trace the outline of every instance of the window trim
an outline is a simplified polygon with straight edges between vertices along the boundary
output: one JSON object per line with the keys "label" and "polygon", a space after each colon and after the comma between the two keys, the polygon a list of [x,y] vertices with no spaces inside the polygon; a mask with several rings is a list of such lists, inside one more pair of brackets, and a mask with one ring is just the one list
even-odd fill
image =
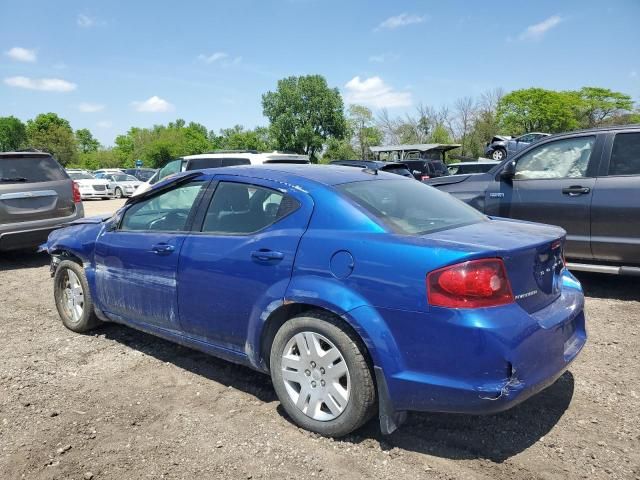
{"label": "window trim", "polygon": [[588,137],[593,137],[594,141],[593,146],[584,175],[579,177],[563,177],[541,178],[512,178],[513,183],[524,181],[539,181],[562,180],[576,180],[592,178],[596,177],[599,162],[598,155],[601,155],[601,147],[602,141],[600,140],[601,136],[596,132],[590,132],[582,135],[571,135],[560,138],[554,138],[543,143],[540,141],[530,143],[527,148],[518,153],[517,157],[510,160],[506,160],[498,171],[497,178],[499,179],[500,173],[506,164],[512,161],[516,161],[516,173],[517,171],[517,165],[520,160],[527,155],[537,149],[542,148],[547,144]]}
{"label": "window trim", "polygon": [[203,199],[211,184],[212,180],[204,178],[200,180],[196,177],[186,177],[193,181],[201,181],[203,184],[194,201],[187,217],[184,229],[180,230],[122,230],[122,224],[127,213],[133,206],[144,201],[151,200],[161,195],[172,191],[191,182],[178,182],[170,189],[161,189],[157,194],[144,197],[141,201],[133,203],[127,206],[120,216],[117,226],[113,231],[115,233],[152,233],[175,234],[187,234],[191,232],[193,227],[194,221]]}
{"label": "window trim", "polygon": [[[200,236],[227,237],[248,237],[262,232],[279,223],[284,219],[301,209],[302,205],[301,201],[288,193],[280,191],[275,188],[269,186],[238,180],[217,179],[212,181],[209,187],[210,193],[207,197],[201,200],[199,212],[192,226],[191,233]],[[296,208],[292,210],[282,217],[254,232],[238,233],[203,231],[206,215],[210,208],[216,191],[220,183],[234,183],[270,190],[283,195],[292,198],[297,204]]]}

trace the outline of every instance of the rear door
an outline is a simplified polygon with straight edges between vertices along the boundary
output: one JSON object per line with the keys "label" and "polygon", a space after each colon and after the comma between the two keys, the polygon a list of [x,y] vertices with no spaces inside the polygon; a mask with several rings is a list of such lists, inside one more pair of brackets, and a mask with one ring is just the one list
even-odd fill
{"label": "rear door", "polygon": [[54,158],[49,155],[26,152],[9,155],[0,155],[0,224],[6,224],[48,219],[67,217],[75,213],[75,205],[73,201],[73,194],[72,181]]}
{"label": "rear door", "polygon": [[540,145],[516,159],[516,175],[511,181],[500,181],[500,192],[488,192],[489,196],[500,194],[499,216],[514,218],[560,226],[567,231],[566,255],[573,258],[588,259],[592,257],[590,241],[590,210],[596,173],[598,167],[603,137],[591,134],[553,140]]}
{"label": "rear door", "polygon": [[234,176],[216,176],[218,182],[206,209],[202,213],[199,228],[186,238],[182,248],[178,275],[180,320],[184,331],[192,336],[237,352],[244,352],[247,337],[249,320],[255,312],[262,312],[274,301],[282,300],[289,282],[299,241],[306,230],[313,207],[310,196],[291,186],[259,179]]}
{"label": "rear door", "polygon": [[592,248],[594,259],[624,265],[640,265],[640,130],[617,133],[610,133],[607,138],[603,165],[594,188],[591,217]]}

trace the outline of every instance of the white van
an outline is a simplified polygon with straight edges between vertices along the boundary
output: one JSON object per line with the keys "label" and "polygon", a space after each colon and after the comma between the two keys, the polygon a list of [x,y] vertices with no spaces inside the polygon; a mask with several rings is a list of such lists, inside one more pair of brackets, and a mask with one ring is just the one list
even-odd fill
{"label": "white van", "polygon": [[186,156],[168,163],[146,182],[140,185],[135,191],[133,196],[136,196],[148,190],[151,186],[169,176],[181,172],[193,170],[231,166],[244,165],[257,165],[279,163],[306,164],[310,163],[308,155],[304,155],[285,153],[275,151],[270,153],[260,153],[254,150],[231,150],[227,151],[216,151],[208,153]]}

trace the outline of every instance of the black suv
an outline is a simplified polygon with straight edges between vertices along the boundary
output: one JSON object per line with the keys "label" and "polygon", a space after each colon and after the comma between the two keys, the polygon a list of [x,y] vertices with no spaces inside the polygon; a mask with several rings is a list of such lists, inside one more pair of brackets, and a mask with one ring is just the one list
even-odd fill
{"label": "black suv", "polygon": [[84,212],[78,185],[72,181],[65,171],[50,154],[37,151],[0,152],[0,251],[36,247],[46,240],[50,232],[63,224],[84,217]]}
{"label": "black suv", "polygon": [[567,230],[566,256],[571,260],[570,269],[620,274],[640,275],[640,125],[594,129],[565,133],[544,138],[483,174],[453,176],[429,180],[424,182],[452,194],[488,215],[514,218],[557,225]]}

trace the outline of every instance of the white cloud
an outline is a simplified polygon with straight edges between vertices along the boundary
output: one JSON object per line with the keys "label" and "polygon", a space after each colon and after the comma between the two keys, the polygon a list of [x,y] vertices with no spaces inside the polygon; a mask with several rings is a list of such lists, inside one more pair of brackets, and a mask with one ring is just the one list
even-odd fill
{"label": "white cloud", "polygon": [[16,76],[14,77],[9,77],[4,79],[4,83],[12,87],[22,88],[34,90],[61,92],[69,92],[74,90],[77,88],[76,84],[62,79],[50,78],[43,78],[39,79],[20,76]]}
{"label": "white cloud", "polygon": [[8,56],[14,60],[24,62],[35,62],[37,59],[36,50],[28,49],[20,47],[14,47],[4,53]]}
{"label": "white cloud", "polygon": [[107,129],[111,128],[113,125],[111,121],[107,120],[105,120],[97,122],[97,127]]}
{"label": "white cloud", "polygon": [[561,16],[557,15],[553,15],[539,23],[532,25],[528,27],[517,37],[521,40],[538,40],[542,38],[548,31],[560,24],[563,20]]}
{"label": "white cloud", "polygon": [[97,25],[97,20],[94,18],[84,14],[78,14],[77,19],[76,21],[78,26],[82,28],[89,28],[93,27]]}
{"label": "white cloud", "polygon": [[208,64],[214,63],[218,61],[223,59],[228,58],[228,54],[224,52],[216,52],[210,55],[200,54],[197,58],[201,61]]}
{"label": "white cloud", "polygon": [[404,107],[412,105],[411,93],[404,91],[397,91],[387,84],[378,76],[362,79],[358,76],[354,76],[345,86],[345,98],[347,103],[356,104],[361,104],[377,108],[383,108]]}
{"label": "white cloud", "polygon": [[78,109],[82,112],[87,113],[93,113],[102,111],[105,107],[104,105],[100,104],[85,102],[83,102],[78,105]]}
{"label": "white cloud", "polygon": [[175,109],[174,105],[163,99],[157,96],[153,96],[145,101],[137,101],[131,102],[136,111],[141,112],[146,112],[157,113],[173,111]]}
{"label": "white cloud", "polygon": [[376,30],[387,29],[394,29],[414,24],[422,23],[426,21],[428,17],[414,14],[403,13],[396,16],[392,16],[388,18],[379,24]]}
{"label": "white cloud", "polygon": [[369,57],[369,61],[375,63],[384,63],[385,59],[385,55],[381,54],[383,55],[373,55]]}

